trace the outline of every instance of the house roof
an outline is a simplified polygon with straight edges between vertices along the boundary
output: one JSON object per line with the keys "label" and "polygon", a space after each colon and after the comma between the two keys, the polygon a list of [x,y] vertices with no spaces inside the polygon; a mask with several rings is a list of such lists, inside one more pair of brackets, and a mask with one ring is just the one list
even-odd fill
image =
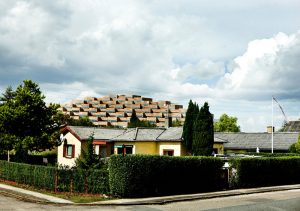
{"label": "house roof", "polygon": [[126,131],[123,129],[112,129],[100,128],[92,127],[74,126],[67,126],[67,131],[68,129],[71,133],[75,133],[74,135],[81,140],[85,140],[89,138],[93,133],[94,135],[94,139],[99,140],[108,140],[120,135],[124,133]]}
{"label": "house roof", "polygon": [[284,130],[282,131],[287,132],[300,132],[300,120],[296,121],[290,121],[284,126]]}
{"label": "house roof", "polygon": [[171,127],[169,128],[162,133],[158,138],[158,140],[181,140],[182,137],[183,127]]}
{"label": "house roof", "polygon": [[[262,150],[271,150],[271,142],[272,137],[271,133],[215,133],[215,138],[223,139],[224,140],[228,141],[228,142],[224,144],[224,148],[227,149],[256,149],[257,147]],[[298,137],[299,133],[294,132],[284,132],[282,133],[274,133],[273,142],[273,149],[276,150],[288,150],[291,144],[297,142]]]}
{"label": "house roof", "polygon": [[[96,140],[119,141],[175,141],[177,142],[182,140],[183,127],[158,128],[138,128],[118,129],[98,128],[94,127],[74,126],[65,126],[64,131],[68,131],[72,133],[77,139],[82,140],[87,140],[93,133],[95,141]],[[223,138],[217,137],[215,135],[214,142],[217,143],[225,143],[229,141]]]}
{"label": "house roof", "polygon": [[[126,132],[112,139],[114,141],[181,141],[181,137],[182,129],[178,128],[133,128],[131,129],[127,129]],[[179,135],[177,131],[181,132]]]}

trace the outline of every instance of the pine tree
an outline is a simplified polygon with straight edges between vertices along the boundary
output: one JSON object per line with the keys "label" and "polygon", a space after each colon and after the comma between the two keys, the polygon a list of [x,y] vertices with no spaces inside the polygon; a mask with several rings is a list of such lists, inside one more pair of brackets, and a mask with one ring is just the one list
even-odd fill
{"label": "pine tree", "polygon": [[214,137],[213,124],[213,116],[209,111],[209,107],[207,102],[205,102],[203,106],[201,108],[194,122],[193,127],[193,135],[192,150],[193,154],[199,156],[197,155],[210,156],[213,150]]}

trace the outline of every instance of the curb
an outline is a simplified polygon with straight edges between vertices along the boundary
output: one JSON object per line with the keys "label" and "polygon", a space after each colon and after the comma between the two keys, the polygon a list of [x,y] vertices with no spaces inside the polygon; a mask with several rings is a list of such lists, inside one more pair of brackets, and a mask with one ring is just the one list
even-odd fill
{"label": "curb", "polygon": [[45,194],[45,198],[42,198],[43,194],[40,195],[41,197],[37,197],[26,193],[22,193],[22,191],[27,191],[19,188],[21,190],[16,189],[12,190],[1,187],[0,190],[0,195],[9,197],[13,197],[19,200],[35,203],[49,204],[62,206],[66,205],[85,206],[116,206],[139,205],[160,205],[175,202],[197,200],[201,200],[221,197],[225,197],[243,195],[270,192],[291,190],[300,189],[300,184],[294,185],[275,186],[269,187],[252,188],[244,189],[239,189],[223,191],[202,193],[194,194],[182,195],[168,196],[158,197],[144,198],[124,199],[120,199],[103,201],[88,203],[74,203],[70,201],[70,203],[53,201],[49,200]]}

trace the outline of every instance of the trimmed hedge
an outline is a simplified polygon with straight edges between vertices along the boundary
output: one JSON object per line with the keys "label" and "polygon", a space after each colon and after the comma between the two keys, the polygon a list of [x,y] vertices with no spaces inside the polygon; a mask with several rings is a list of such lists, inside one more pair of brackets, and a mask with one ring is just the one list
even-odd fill
{"label": "trimmed hedge", "polygon": [[[27,155],[27,159],[23,162],[25,163],[33,165],[49,165],[54,166],[56,163],[57,159],[57,155],[55,154],[49,154],[45,155]],[[8,161],[7,160],[7,154],[0,154],[0,160]],[[16,161],[15,156],[13,153],[11,156],[10,154],[10,160],[11,162],[15,162]],[[48,164],[43,163],[43,158],[47,158],[48,162]]]}
{"label": "trimmed hedge", "polygon": [[233,172],[231,179],[231,186],[240,188],[243,187],[257,187],[277,185],[300,184],[300,157],[263,157],[261,158],[246,158],[234,159],[230,160],[231,166],[231,172]]}
{"label": "trimmed hedge", "polygon": [[300,153],[273,153],[261,152],[259,153],[245,153],[248,155],[252,155],[266,157],[299,157],[300,155]]}
{"label": "trimmed hedge", "polygon": [[55,191],[64,192],[92,193],[109,193],[109,187],[108,170],[97,170],[89,171],[78,169],[58,169],[54,167],[50,167],[33,165],[18,163],[3,161],[0,160],[0,179],[11,181],[23,184],[27,184],[38,188]]}
{"label": "trimmed hedge", "polygon": [[223,165],[223,161],[219,158],[207,157],[177,157],[142,155],[128,155],[124,156],[120,155],[114,155],[110,157],[109,174],[109,181],[112,195],[122,197],[141,197],[167,195],[203,192],[221,189],[223,182],[221,178],[221,169]]}

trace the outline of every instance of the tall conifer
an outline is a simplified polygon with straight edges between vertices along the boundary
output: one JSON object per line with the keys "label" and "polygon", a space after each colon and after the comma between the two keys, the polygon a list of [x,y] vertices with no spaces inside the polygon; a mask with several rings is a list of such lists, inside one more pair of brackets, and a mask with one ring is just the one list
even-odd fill
{"label": "tall conifer", "polygon": [[191,99],[189,102],[188,108],[186,114],[185,121],[183,127],[183,132],[182,136],[184,144],[186,148],[187,152],[191,152],[192,148],[193,134],[193,126],[194,118],[196,110],[196,103],[193,103]]}
{"label": "tall conifer", "polygon": [[193,125],[193,136],[192,147],[192,151],[194,155],[202,155],[207,156],[211,155],[211,154],[213,150],[214,134],[213,127],[213,116],[209,111],[209,107],[207,102],[205,102],[203,106],[201,108]]}

